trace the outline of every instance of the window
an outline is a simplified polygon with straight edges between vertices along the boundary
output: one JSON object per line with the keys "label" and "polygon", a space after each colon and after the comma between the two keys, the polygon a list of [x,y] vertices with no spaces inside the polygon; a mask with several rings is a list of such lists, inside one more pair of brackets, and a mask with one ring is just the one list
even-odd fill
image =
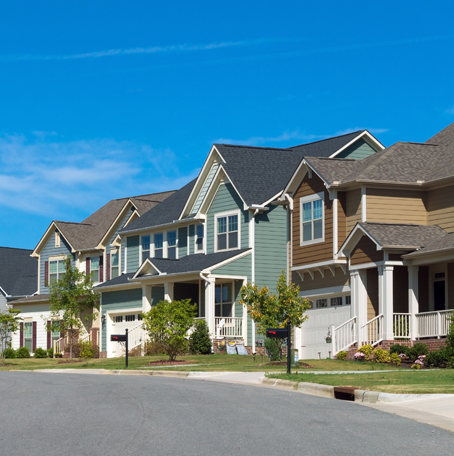
{"label": "window", "polygon": [[171,231],[167,233],[167,257],[171,259],[176,259],[176,251],[177,235],[176,231]]}
{"label": "window", "polygon": [[138,314],[138,320],[141,321],[142,321],[142,314]]}
{"label": "window", "polygon": [[328,307],[328,300],[324,298],[322,299],[317,299],[315,303],[315,308],[324,308]]}
{"label": "window", "polygon": [[99,261],[99,257],[92,257],[90,260],[90,271],[93,282],[95,282],[95,283],[100,281],[99,272],[99,267],[100,263]]}
{"label": "window", "polygon": [[238,214],[232,215],[218,216],[216,226],[217,224],[217,250],[228,250],[238,248],[239,244],[239,233],[238,218]]}
{"label": "window", "polygon": [[163,235],[164,234],[160,233],[154,235],[154,257],[159,258],[163,258]]}
{"label": "window", "polygon": [[55,247],[60,247],[60,234],[59,232],[55,232]]}
{"label": "window", "polygon": [[49,283],[51,283],[57,281],[62,278],[62,277],[65,272],[65,266],[64,259],[59,259],[57,260],[53,260],[49,261]]}
{"label": "window", "polygon": [[122,323],[123,321],[123,316],[114,316],[113,318],[113,322],[116,323]]}
{"label": "window", "polygon": [[347,305],[351,305],[351,295],[347,295],[346,297],[345,295],[345,304]]}
{"label": "window", "polygon": [[61,335],[60,334],[60,330],[56,330],[54,328],[51,332],[51,347],[53,347],[53,342],[59,339],[60,339]]}
{"label": "window", "polygon": [[232,283],[226,284],[215,285],[215,317],[232,317],[233,304],[232,301]]}
{"label": "window", "polygon": [[330,305],[331,307],[338,306],[342,306],[343,301],[341,296],[337,297],[334,297],[330,299]]}
{"label": "window", "polygon": [[31,322],[25,322],[24,325],[24,330],[23,334],[24,346],[28,348],[30,352],[33,352],[33,323]]}
{"label": "window", "polygon": [[304,197],[300,199],[301,223],[301,245],[308,243],[321,242],[324,240],[324,223],[323,219],[324,208],[323,193],[312,195],[308,197]]}
{"label": "window", "polygon": [[119,276],[119,252],[117,251],[111,251],[111,279],[115,278]]}
{"label": "window", "polygon": [[203,240],[204,242],[204,226],[202,225],[197,225],[196,230],[196,251],[203,251],[204,249]]}
{"label": "window", "polygon": [[142,261],[143,263],[146,259],[146,258],[150,257],[150,236],[148,235],[146,236],[142,236]]}
{"label": "window", "polygon": [[136,318],[135,314],[131,314],[133,315],[126,315],[125,317],[125,321],[128,322],[134,322],[135,320],[135,316]]}

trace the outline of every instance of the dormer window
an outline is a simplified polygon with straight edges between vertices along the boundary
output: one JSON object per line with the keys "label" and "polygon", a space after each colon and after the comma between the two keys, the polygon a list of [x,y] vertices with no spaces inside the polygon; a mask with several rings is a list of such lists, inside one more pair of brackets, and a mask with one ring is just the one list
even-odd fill
{"label": "dormer window", "polygon": [[216,219],[217,234],[216,235],[216,251],[235,249],[239,247],[239,226],[238,222],[239,216],[238,212],[230,214],[222,214],[217,216]]}
{"label": "dormer window", "polygon": [[323,192],[319,194],[311,195],[300,199],[300,217],[301,221],[300,232],[301,245],[315,243],[324,241],[324,197]]}
{"label": "dormer window", "polygon": [[116,251],[111,251],[111,279],[115,278],[119,276],[119,254],[118,250]]}

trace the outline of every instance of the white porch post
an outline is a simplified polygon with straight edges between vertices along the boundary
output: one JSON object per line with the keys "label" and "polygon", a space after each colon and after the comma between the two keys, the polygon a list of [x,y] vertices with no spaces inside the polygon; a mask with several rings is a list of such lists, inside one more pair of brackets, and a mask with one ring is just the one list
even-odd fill
{"label": "white porch post", "polygon": [[151,291],[152,287],[148,285],[142,285],[142,312],[147,312],[152,309],[151,308]]}
{"label": "white porch post", "polygon": [[418,330],[416,314],[420,313],[419,312],[419,297],[418,280],[418,276],[419,266],[408,266],[408,277],[409,281],[408,286],[408,296],[410,319],[410,336],[411,340],[415,340],[418,336]]}
{"label": "white porch post", "polygon": [[351,270],[351,289],[352,295],[351,300],[352,304],[353,316],[357,316],[357,336],[358,347],[362,345],[363,339],[362,328],[367,322],[367,297],[366,286],[367,270]]}
{"label": "white porch post", "polygon": [[164,282],[164,299],[171,302],[174,298],[174,283],[170,282],[166,282],[165,284]]}
{"label": "white porch post", "polygon": [[378,267],[379,279],[379,312],[383,314],[383,319],[382,338],[385,340],[394,340],[393,321],[393,274],[394,266],[385,266]]}
{"label": "white porch post", "polygon": [[215,291],[215,280],[204,280],[205,286],[205,318],[209,328],[209,331],[213,338],[216,336],[214,320],[214,311],[215,301],[214,297]]}

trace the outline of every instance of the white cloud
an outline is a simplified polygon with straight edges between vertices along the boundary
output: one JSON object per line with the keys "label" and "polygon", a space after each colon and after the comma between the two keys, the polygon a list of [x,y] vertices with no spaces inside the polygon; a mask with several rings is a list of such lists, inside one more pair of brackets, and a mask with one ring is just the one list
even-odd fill
{"label": "white cloud", "polygon": [[203,44],[184,44],[144,47],[140,47],[123,49],[121,48],[74,54],[60,55],[37,55],[33,54],[21,55],[6,55],[0,56],[0,60],[18,61],[21,60],[32,61],[55,60],[64,60],[89,59],[127,55],[153,54],[190,52],[199,51],[206,51],[234,47],[243,47],[256,45],[273,42],[291,41],[289,39],[283,38],[260,38],[251,40],[218,42]]}
{"label": "white cloud", "polygon": [[366,130],[370,132],[368,133],[374,134],[378,134],[385,133],[389,131],[389,129],[379,128],[356,127],[355,127],[353,128],[348,128],[337,132],[333,135],[331,136],[339,136],[344,135],[358,131],[362,130]]}
{"label": "white cloud", "polygon": [[271,143],[279,143],[293,141],[292,146],[295,141],[314,141],[318,139],[322,139],[326,136],[311,135],[305,134],[297,130],[292,132],[284,132],[280,135],[276,136],[266,137],[256,136],[241,140],[238,140],[226,138],[219,138],[213,141],[214,143],[229,144],[245,145],[258,146]]}
{"label": "white cloud", "polygon": [[80,212],[86,214],[94,211],[110,199],[143,194],[180,188],[198,173],[197,169],[191,170],[184,176],[179,172],[177,158],[170,150],[156,150],[147,145],[130,142],[120,142],[108,139],[85,140],[68,142],[55,140],[55,135],[50,142],[35,133],[35,138],[29,139],[23,135],[7,135],[0,137],[0,206],[5,206],[15,209],[46,216],[52,219],[61,219],[68,220],[68,213]]}

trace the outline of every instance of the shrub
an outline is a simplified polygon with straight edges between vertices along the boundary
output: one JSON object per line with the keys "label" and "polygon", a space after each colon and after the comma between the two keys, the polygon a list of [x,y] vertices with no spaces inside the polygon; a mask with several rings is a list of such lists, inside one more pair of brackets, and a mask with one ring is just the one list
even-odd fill
{"label": "shrub", "polygon": [[29,358],[31,357],[29,349],[26,347],[21,347],[16,350],[16,358]]}
{"label": "shrub", "polygon": [[371,354],[373,351],[374,350],[372,345],[370,344],[362,346],[358,350],[358,352],[363,353],[365,356],[366,361],[369,361],[370,359]]}
{"label": "shrub", "polygon": [[268,357],[270,354],[271,356],[270,362],[277,361],[280,359],[279,347],[275,340],[276,339],[269,338],[265,338],[265,346],[268,353]]}
{"label": "shrub", "polygon": [[396,344],[392,344],[390,348],[390,354],[397,354],[395,355],[403,354],[407,355],[408,352],[410,347],[404,345]]}
{"label": "shrub", "polygon": [[78,357],[86,360],[94,358],[95,354],[95,350],[93,345],[91,341],[87,340],[88,341],[82,341],[78,342],[78,346],[79,350]]}
{"label": "shrub", "polygon": [[344,360],[346,359],[348,355],[347,352],[343,351],[340,351],[337,355],[337,359],[340,360]]}
{"label": "shrub", "polygon": [[49,358],[53,358],[53,347],[52,347],[48,349],[47,350],[47,355]]}
{"label": "shrub", "polygon": [[427,354],[424,360],[425,367],[447,367],[448,365],[452,365],[452,359],[449,355],[449,351],[444,347],[442,347],[438,350],[434,351]]}
{"label": "shrub", "polygon": [[401,362],[401,359],[398,354],[394,352],[390,354],[390,362],[396,365],[396,366],[400,366]]}
{"label": "shrub", "polygon": [[35,349],[34,356],[36,358],[47,358],[47,351],[44,349],[39,347]]}
{"label": "shrub", "polygon": [[134,347],[133,349],[129,350],[128,355],[128,356],[133,357],[138,357],[142,355],[142,349],[141,345]]}
{"label": "shrub", "polygon": [[411,361],[412,361],[416,360],[419,356],[428,354],[428,349],[427,345],[420,343],[416,343],[413,347],[409,348],[408,352],[406,353],[409,357]]}
{"label": "shrub", "polygon": [[377,363],[385,363],[390,361],[390,356],[389,352],[383,349],[377,348],[372,352],[374,359],[374,361]]}
{"label": "shrub", "polygon": [[12,359],[16,358],[16,352],[14,349],[10,348],[6,348],[3,352],[4,358],[7,359]]}
{"label": "shrub", "polygon": [[195,320],[194,325],[194,330],[191,335],[189,341],[189,349],[192,354],[211,354],[212,348],[212,342],[211,340],[208,326],[205,320]]}
{"label": "shrub", "polygon": [[157,342],[147,342],[145,343],[144,354],[146,356],[151,356],[165,354],[165,351],[161,344]]}

